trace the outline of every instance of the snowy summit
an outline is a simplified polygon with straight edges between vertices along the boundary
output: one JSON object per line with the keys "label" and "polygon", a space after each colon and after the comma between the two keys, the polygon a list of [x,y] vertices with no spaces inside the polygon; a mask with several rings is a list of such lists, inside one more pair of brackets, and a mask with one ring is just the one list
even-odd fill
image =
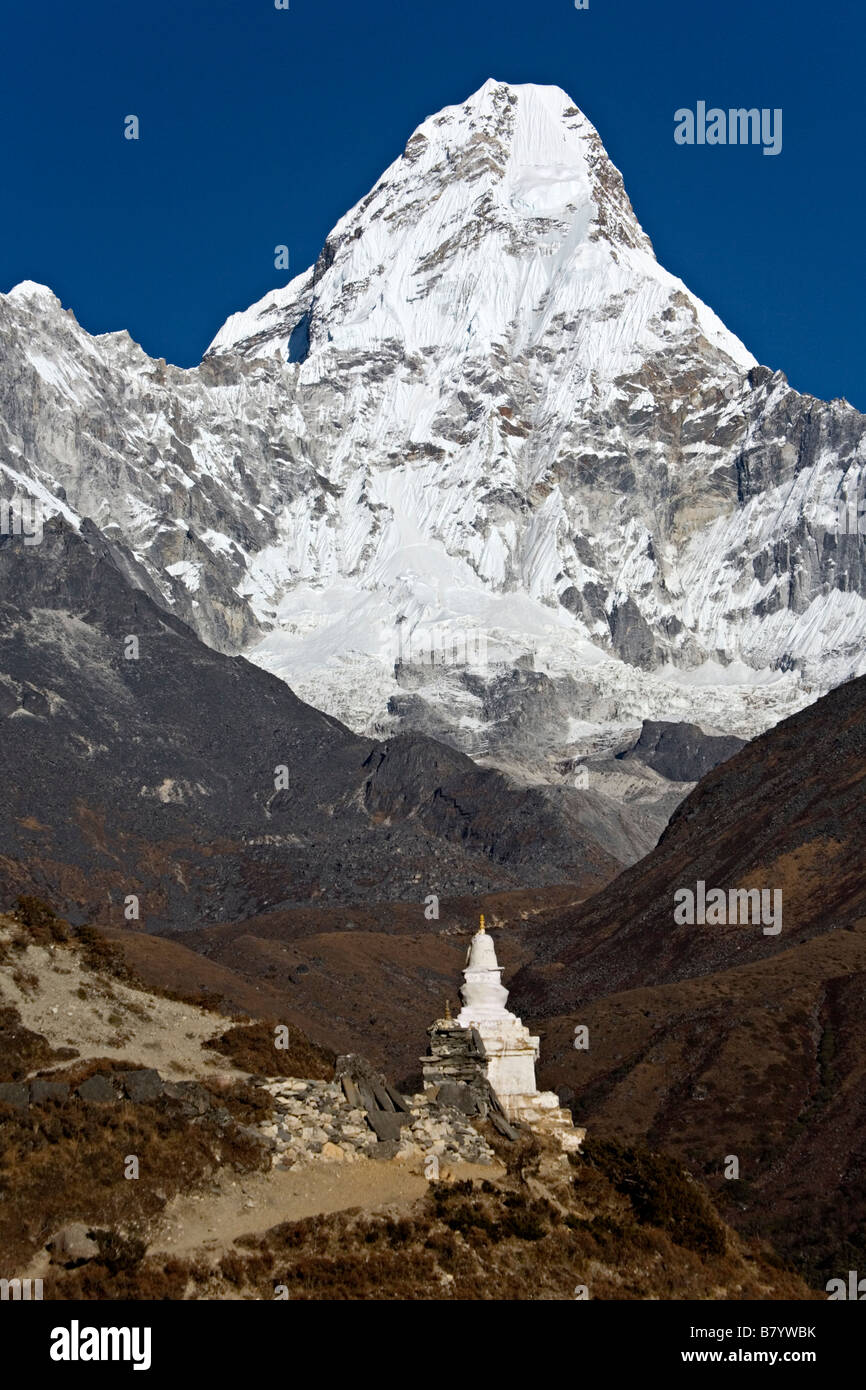
{"label": "snowy summit", "polygon": [[211,644],[245,653],[283,678],[303,697],[360,730],[425,729],[487,759],[547,780],[584,753],[611,748],[644,718],[688,719],[749,736],[843,679],[865,671],[866,581],[860,537],[837,534],[839,496],[863,495],[864,418],[844,402],[821,403],[792,391],[782,374],[761,367],[707,306],[658,263],[595,129],[561,88],[488,82],[465,102],[425,119],[369,194],[333,228],[314,267],[229,319],[194,372],[152,361],[123,333],[89,337],[49,293],[25,284],[0,299],[2,462],[8,490],[25,484],[75,519],[90,515],[111,539],[127,546],[167,602]]}

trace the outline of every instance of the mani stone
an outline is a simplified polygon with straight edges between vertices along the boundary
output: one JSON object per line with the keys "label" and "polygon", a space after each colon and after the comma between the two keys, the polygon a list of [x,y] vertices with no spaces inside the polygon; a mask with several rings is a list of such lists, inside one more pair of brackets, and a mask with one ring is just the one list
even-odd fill
{"label": "mani stone", "polygon": [[504,1137],[513,1142],[518,1138],[518,1133],[508,1122],[502,1115],[492,1112],[490,1115],[490,1120],[496,1130]]}
{"label": "mani stone", "polygon": [[389,1143],[399,1140],[401,1126],[411,1121],[409,1106],[404,1097],[379,1073],[375,1072],[367,1060],[355,1054],[348,1054],[338,1058],[335,1067],[335,1080],[341,1087],[349,1105],[363,1107],[367,1121],[381,1143]]}
{"label": "mani stone", "polygon": [[343,1091],[346,1098],[350,1105],[354,1108],[362,1108],[360,1094],[354,1082],[348,1074],[345,1074],[340,1078]]}
{"label": "mani stone", "polygon": [[375,1109],[367,1112],[367,1120],[380,1142],[395,1141],[400,1139],[401,1127],[410,1118],[396,1112]]}
{"label": "mani stone", "polygon": [[399,1149],[399,1145],[397,1140],[384,1140],[371,1147],[369,1157],[379,1160],[388,1160],[397,1156]]}
{"label": "mani stone", "polygon": [[497,1104],[491,1093],[486,1071],[487,1059],[481,1038],[475,1029],[466,1029],[449,1017],[435,1022],[428,1030],[429,1043],[427,1056],[421,1059],[425,1092],[440,1105],[450,1105],[468,1115],[485,1115]]}

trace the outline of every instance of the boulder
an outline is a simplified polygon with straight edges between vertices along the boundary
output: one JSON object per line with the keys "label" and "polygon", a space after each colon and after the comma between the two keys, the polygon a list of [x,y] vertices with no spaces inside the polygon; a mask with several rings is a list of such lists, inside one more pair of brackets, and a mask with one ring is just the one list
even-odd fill
{"label": "boulder", "polygon": [[118,1099],[118,1094],[108,1077],[99,1073],[89,1078],[78,1087],[76,1094],[84,1101],[97,1104],[115,1103]]}
{"label": "boulder", "polygon": [[45,1246],[50,1252],[54,1263],[60,1264],[69,1269],[79,1266],[99,1256],[99,1245],[94,1237],[94,1233],[85,1223],[75,1222],[66,1225],[53,1234]]}
{"label": "boulder", "polygon": [[214,1107],[214,1099],[207,1090],[196,1081],[183,1081],[181,1082],[163,1082],[163,1094],[168,1098],[179,1103],[180,1107],[180,1113],[187,1118],[204,1115]]}
{"label": "boulder", "polygon": [[36,1079],[30,1083],[30,1100],[32,1104],[38,1104],[48,1101],[57,1101],[64,1102],[68,1100],[70,1095],[70,1089],[68,1085],[43,1079]]}
{"label": "boulder", "polygon": [[0,1083],[0,1102],[20,1110],[27,1110],[30,1102],[30,1093],[28,1085],[23,1083]]}
{"label": "boulder", "polygon": [[253,1126],[241,1125],[237,1125],[237,1133],[263,1149],[272,1149],[276,1147],[273,1137],[265,1133],[261,1130]]}
{"label": "boulder", "polygon": [[164,1083],[158,1072],[154,1069],[145,1068],[136,1070],[121,1072],[119,1075],[128,1099],[135,1103],[144,1103],[151,1102],[159,1098],[164,1093]]}

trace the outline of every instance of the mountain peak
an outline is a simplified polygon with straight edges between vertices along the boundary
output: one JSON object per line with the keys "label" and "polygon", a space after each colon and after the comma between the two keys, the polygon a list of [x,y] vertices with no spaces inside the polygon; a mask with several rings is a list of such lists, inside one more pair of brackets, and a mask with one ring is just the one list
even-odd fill
{"label": "mountain peak", "polygon": [[477,110],[507,102],[513,105],[520,103],[549,111],[558,117],[563,110],[576,109],[576,105],[569,93],[556,84],[514,83],[490,77],[464,100],[440,111],[437,116],[445,115],[450,111],[460,111],[469,108]]}
{"label": "mountain peak", "polygon": [[458,111],[468,108],[477,109],[505,102],[512,104],[522,102],[555,112],[576,106],[569,94],[562,88],[554,84],[512,83],[490,77],[461,103],[444,109],[438,114],[443,115],[450,110]]}
{"label": "mountain peak", "polygon": [[336,224],[310,277],[301,277],[229,321],[211,345],[210,353],[232,350],[251,356],[270,355],[277,347],[295,362],[321,351],[370,349],[371,345],[400,343],[402,351],[475,352],[512,338],[534,338],[551,313],[570,318],[587,300],[608,299],[620,289],[616,264],[622,255],[635,257],[631,278],[659,275],[650,243],[637,221],[618,171],[609,159],[595,129],[562,88],[531,84],[513,85],[490,79],[465,101],[425,118],[368,194]]}
{"label": "mountain peak", "polygon": [[[423,122],[409,140],[403,158],[417,161],[425,142],[450,152],[447,159],[449,179],[465,177],[470,183],[483,180],[485,173],[494,184],[501,180],[503,196],[518,214],[590,213],[590,224],[599,234],[651,253],[651,245],[638,224],[618,173],[610,160],[594,127],[564,90],[556,86],[503,83],[490,78],[462,104],[447,107]],[[457,146],[467,150],[468,158],[455,157]]]}
{"label": "mountain peak", "polygon": [[5,298],[27,303],[37,302],[50,307],[61,307],[61,301],[48,286],[31,280],[23,280],[11,288]]}

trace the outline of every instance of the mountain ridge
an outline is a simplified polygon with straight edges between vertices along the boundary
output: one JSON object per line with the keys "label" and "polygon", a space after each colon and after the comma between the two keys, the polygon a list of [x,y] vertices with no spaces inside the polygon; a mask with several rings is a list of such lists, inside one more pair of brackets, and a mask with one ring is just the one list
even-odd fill
{"label": "mountain ridge", "polygon": [[[215,652],[129,579],[136,567],[89,522],[76,531],[57,518],[46,525],[41,546],[28,547],[22,537],[0,537],[0,714],[11,734],[0,750],[6,794],[0,814],[0,889],[12,899],[17,892],[46,896],[77,919],[121,927],[129,921],[154,930],[242,918],[276,906],[413,898],[422,922],[426,895],[522,886],[523,882],[605,881],[619,864],[582,826],[572,806],[550,800],[541,789],[513,789],[499,773],[478,768],[466,755],[427,738],[404,735],[382,742],[360,737],[302,701],[279,679],[242,659]],[[129,919],[125,909],[133,899],[139,911]]]}
{"label": "mountain ridge", "polygon": [[[131,550],[167,604],[216,649],[245,654],[357,731],[374,736],[431,730],[474,758],[558,786],[561,766],[615,746],[646,719],[690,720],[747,738],[864,668],[864,537],[839,529],[839,502],[863,493],[866,423],[850,405],[804,397],[753,358],[654,256],[594,128],[560,89],[490,82],[471,98],[423,121],[369,195],[339,221],[314,267],[224,326],[199,368],[183,371],[147,357],[124,332],[90,338],[51,294],[27,282],[0,299],[0,491],[32,493],[75,526],[84,515]],[[544,749],[520,742],[534,691],[514,691],[511,712],[490,714],[500,674],[530,666],[551,686],[547,709],[532,706]],[[455,648],[484,648],[480,661],[449,657]]]}

